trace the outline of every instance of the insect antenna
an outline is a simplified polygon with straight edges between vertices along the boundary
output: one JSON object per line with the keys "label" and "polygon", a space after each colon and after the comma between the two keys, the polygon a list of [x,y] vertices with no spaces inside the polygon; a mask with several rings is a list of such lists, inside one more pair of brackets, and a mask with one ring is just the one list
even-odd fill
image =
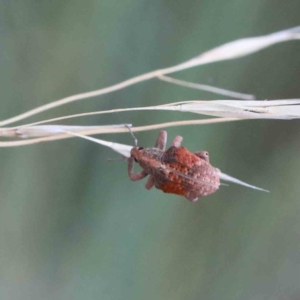
{"label": "insect antenna", "polygon": [[131,129],[129,125],[128,124],[124,124],[124,125],[129,131],[134,140],[134,146],[137,147],[138,145],[138,141]]}
{"label": "insect antenna", "polygon": [[128,158],[126,157],[123,157],[119,158],[107,158],[106,160],[110,162],[123,161],[128,161]]}

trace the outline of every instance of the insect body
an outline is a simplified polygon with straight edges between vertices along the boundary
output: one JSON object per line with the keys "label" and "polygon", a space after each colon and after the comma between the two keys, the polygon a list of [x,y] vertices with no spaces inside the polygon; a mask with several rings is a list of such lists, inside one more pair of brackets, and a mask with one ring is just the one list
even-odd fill
{"label": "insect body", "polygon": [[[171,193],[184,196],[191,202],[197,201],[199,197],[208,195],[215,192],[218,188],[220,184],[219,174],[218,170],[211,166],[209,162],[209,157],[207,152],[203,151],[192,153],[184,147],[181,147],[182,137],[177,135],[173,141],[169,149],[165,151],[167,136],[167,131],[161,131],[153,148],[146,148],[138,147],[135,138],[135,146],[131,151],[131,156],[128,160],[128,173],[131,180],[136,181],[142,179],[148,175],[150,175],[145,188],[150,189],[154,186],[166,193]],[[135,160],[144,169],[139,173],[133,173],[133,164]]]}

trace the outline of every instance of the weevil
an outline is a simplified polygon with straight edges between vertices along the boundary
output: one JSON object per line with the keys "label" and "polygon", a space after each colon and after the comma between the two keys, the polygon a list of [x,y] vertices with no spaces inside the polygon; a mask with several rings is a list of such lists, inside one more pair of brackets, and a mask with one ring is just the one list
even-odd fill
{"label": "weevil", "polygon": [[[205,196],[214,193],[220,186],[219,170],[213,167],[209,162],[209,154],[205,151],[201,151],[192,153],[187,148],[180,146],[183,139],[181,136],[176,136],[172,142],[170,147],[165,151],[167,140],[167,132],[162,130],[159,135],[153,148],[148,148],[138,147],[137,140],[131,130],[128,128],[135,141],[134,146],[131,150],[131,155],[128,159],[128,175],[132,181],[137,181],[142,179],[149,175],[150,176],[145,186],[149,190],[154,186],[166,193],[170,193],[184,196],[191,202],[197,201],[199,197]],[[139,173],[133,173],[133,167],[134,161],[138,163],[143,170]]]}

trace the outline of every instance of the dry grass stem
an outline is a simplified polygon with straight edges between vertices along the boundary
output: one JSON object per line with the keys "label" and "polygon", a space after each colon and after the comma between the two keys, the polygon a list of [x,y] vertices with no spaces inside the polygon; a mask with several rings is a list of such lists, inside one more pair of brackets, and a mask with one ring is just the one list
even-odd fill
{"label": "dry grass stem", "polygon": [[[200,125],[227,122],[233,121],[237,121],[240,119],[232,118],[212,118],[214,119],[195,120],[191,120],[171,122],[149,125],[148,126],[132,127],[131,129],[133,132],[146,131],[178,126],[196,125]],[[70,134],[65,133],[66,131],[62,129],[61,134],[57,134],[37,138],[33,138],[24,140],[10,141],[0,141],[0,147],[13,147],[29,145],[45,142],[47,142],[69,138],[71,138]],[[109,128],[111,129],[104,128],[90,129],[95,126],[85,126],[85,130],[78,132],[82,135],[106,134],[109,133],[128,133],[128,129],[122,124],[123,128]],[[27,133],[31,130],[28,128]]]}
{"label": "dry grass stem", "polygon": [[197,89],[214,93],[221,95],[227,96],[238,99],[251,100],[255,99],[254,95],[247,94],[241,93],[236,92],[211,86],[207,85],[199,84],[185,81],[173,78],[168,76],[163,75],[161,76],[157,77],[163,81],[182,86],[190,88]]}
{"label": "dry grass stem", "polygon": [[[0,130],[0,136],[4,137],[13,138],[31,138],[45,136],[54,136],[62,133],[63,132],[80,132],[88,130],[86,129],[93,130],[99,130],[97,131],[105,130],[109,131],[116,128],[123,128],[124,124],[119,125],[115,125],[97,126],[76,126],[54,125],[28,126],[19,127],[13,128],[9,128]],[[127,124],[127,126],[132,126],[131,124]]]}
{"label": "dry grass stem", "polygon": [[[183,101],[155,106],[144,107],[126,108],[115,109],[103,111],[99,111],[70,115],[54,118],[10,128],[2,128],[0,131],[0,136],[13,137],[21,137],[12,133],[13,131],[20,132],[25,128],[31,127],[47,123],[65,120],[69,119],[94,115],[109,114],[132,111],[147,111],[152,110],[171,111],[186,112],[213,116],[230,118],[247,119],[296,119],[300,117],[300,99],[284,99],[282,100],[261,101],[257,100],[253,101],[235,100],[221,100],[201,101],[197,100],[191,101]],[[107,127],[119,126],[121,125],[107,125]],[[220,121],[214,118],[215,122],[220,122]],[[30,136],[29,133],[27,137],[34,137]]]}
{"label": "dry grass stem", "polygon": [[50,109],[73,102],[98,96],[116,91],[137,83],[165,75],[198,66],[224,60],[234,59],[254,53],[277,43],[284,42],[291,40],[300,39],[300,27],[297,27],[262,36],[249,38],[240,39],[215,48],[187,61],[177,65],[168,68],[157,70],[129,79],[117,84],[98,90],[71,96],[58,100],[36,108],[14,117],[1,121],[0,126],[5,126],[24,119]]}

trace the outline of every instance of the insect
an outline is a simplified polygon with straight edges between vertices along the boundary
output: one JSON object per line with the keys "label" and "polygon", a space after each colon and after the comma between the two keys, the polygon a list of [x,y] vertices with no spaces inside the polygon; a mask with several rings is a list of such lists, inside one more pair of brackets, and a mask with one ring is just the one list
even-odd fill
{"label": "insect", "polygon": [[[170,148],[165,151],[167,140],[167,132],[162,130],[159,135],[153,148],[148,148],[138,147],[137,140],[131,130],[128,128],[135,141],[135,145],[131,150],[131,155],[128,161],[128,175],[132,181],[138,181],[150,175],[145,187],[150,190],[154,186],[166,193],[170,193],[185,196],[189,201],[193,202],[197,201],[199,197],[205,196],[213,193],[218,189],[220,184],[219,171],[209,164],[209,154],[205,151],[201,151],[193,153],[184,147],[181,147],[182,137],[177,135],[172,142]],[[134,161],[138,163],[143,169],[140,173],[133,173],[133,167]]]}

